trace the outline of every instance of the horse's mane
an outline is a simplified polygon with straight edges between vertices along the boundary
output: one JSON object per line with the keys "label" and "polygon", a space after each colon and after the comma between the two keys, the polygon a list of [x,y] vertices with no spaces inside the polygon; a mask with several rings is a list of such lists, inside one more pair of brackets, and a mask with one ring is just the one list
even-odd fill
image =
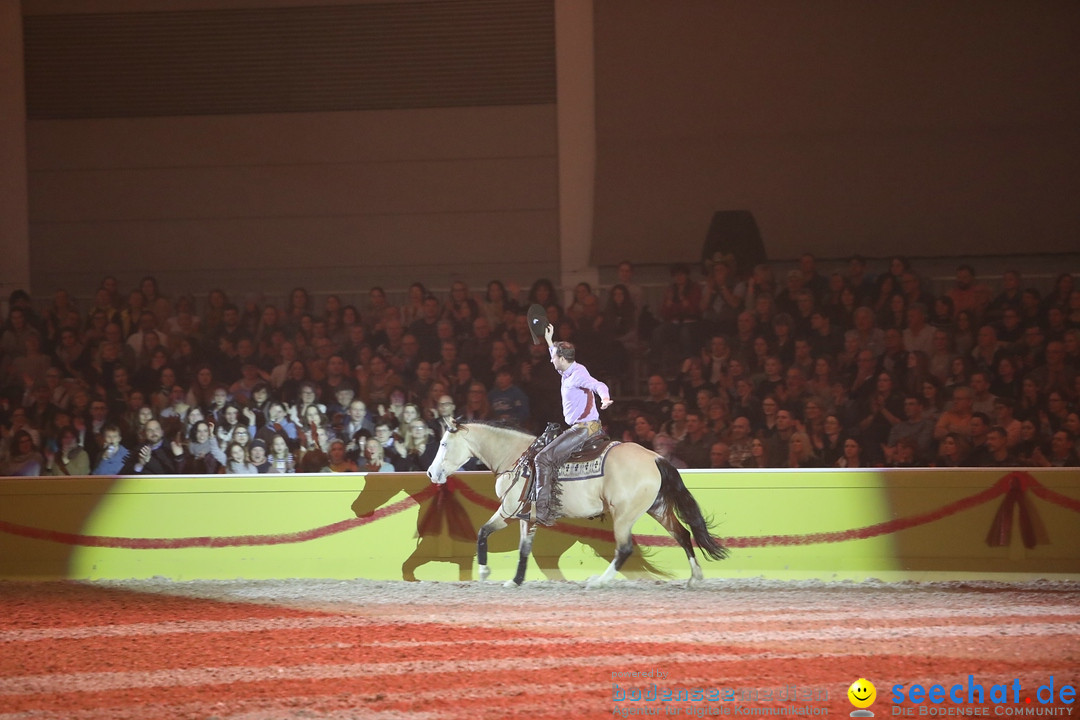
{"label": "horse's mane", "polygon": [[458,422],[458,427],[481,426],[501,431],[504,431],[520,435],[529,439],[531,441],[537,437],[533,434],[528,432],[515,423],[504,420],[485,420],[476,419],[472,420]]}

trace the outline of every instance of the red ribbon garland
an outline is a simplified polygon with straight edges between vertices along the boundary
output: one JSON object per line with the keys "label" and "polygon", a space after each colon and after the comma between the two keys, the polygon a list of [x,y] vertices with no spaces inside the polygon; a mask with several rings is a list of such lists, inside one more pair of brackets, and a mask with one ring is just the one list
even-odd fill
{"label": "red ribbon garland", "polygon": [[[452,538],[470,541],[475,540],[475,532],[467,513],[452,493],[459,491],[466,500],[493,511],[501,504],[479,493],[452,476],[445,485],[429,487],[413,496],[383,507],[364,517],[341,521],[299,532],[266,535],[170,538],[134,538],[95,536],[31,527],[0,520],[0,532],[33,539],[70,545],[150,550],[196,547],[210,548],[273,545],[306,542],[334,535],[404,511],[432,497],[436,498],[418,525],[424,534],[441,532],[442,520],[445,516]],[[984,490],[934,510],[861,528],[812,534],[732,537],[719,539],[727,546],[733,548],[815,544],[863,539],[891,533],[936,521],[987,502],[1000,495],[1005,495],[995,517],[986,541],[992,546],[1007,546],[1011,537],[1012,507],[1019,507],[1021,531],[1026,547],[1035,547],[1037,517],[1026,501],[1023,491],[1028,490],[1041,499],[1080,514],[1080,501],[1052,490],[1027,473],[1014,471]],[[559,523],[552,529],[576,536],[613,540],[613,532],[598,528]],[[674,546],[674,539],[662,536],[638,536],[635,541],[644,546]]]}
{"label": "red ribbon garland", "polygon": [[452,478],[449,483],[438,485],[431,504],[418,523],[418,532],[421,537],[440,535],[445,521],[452,539],[470,542],[476,541],[477,532],[470,519],[467,512],[454,495],[454,489],[464,485]]}

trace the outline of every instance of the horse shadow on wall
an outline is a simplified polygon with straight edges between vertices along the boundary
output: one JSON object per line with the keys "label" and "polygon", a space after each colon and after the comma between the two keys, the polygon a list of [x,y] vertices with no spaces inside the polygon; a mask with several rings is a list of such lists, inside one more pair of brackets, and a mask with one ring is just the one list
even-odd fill
{"label": "horse shadow on wall", "polygon": [[[364,487],[351,507],[358,518],[371,517],[401,493],[405,493],[418,504],[405,512],[415,512],[417,539],[416,547],[402,563],[402,580],[416,581],[416,569],[430,562],[444,562],[458,565],[460,581],[473,581],[477,529],[490,519],[498,502],[494,493],[494,481],[470,484],[474,491],[488,500],[487,506],[472,502],[448,487],[432,485],[426,474],[405,473],[366,474]],[[535,536],[532,556],[546,579],[566,580],[559,566],[560,557],[579,542],[588,547],[610,564],[615,554],[615,545],[610,518],[605,517],[594,520],[562,520],[552,528],[540,527]],[[635,543],[635,550],[620,571],[632,578],[670,578],[671,574],[651,563],[641,547]],[[511,526],[490,536],[488,542],[490,553],[518,552],[520,534],[512,521]]]}

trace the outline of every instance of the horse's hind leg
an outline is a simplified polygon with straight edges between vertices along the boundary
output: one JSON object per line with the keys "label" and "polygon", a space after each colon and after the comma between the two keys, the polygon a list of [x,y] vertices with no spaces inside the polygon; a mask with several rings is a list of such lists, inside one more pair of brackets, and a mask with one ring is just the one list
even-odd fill
{"label": "horse's hind leg", "polygon": [[478,575],[480,580],[486,580],[490,575],[490,569],[487,564],[488,546],[487,544],[488,536],[495,531],[505,528],[507,524],[500,512],[496,512],[480,529],[478,533],[477,546]]}
{"label": "horse's hind leg", "polygon": [[514,587],[519,586],[523,583],[528,560],[532,550],[532,545],[536,530],[536,524],[521,519],[521,537],[519,547],[519,561],[516,573],[513,579],[505,583],[505,587]]}
{"label": "horse's hind leg", "polygon": [[662,525],[676,541],[686,554],[691,568],[691,574],[690,584],[703,580],[703,572],[697,561],[692,543],[692,536],[688,529],[679,522],[672,509],[667,507],[659,498],[650,509],[648,513]]}
{"label": "horse's hind leg", "polygon": [[640,514],[628,518],[625,514],[613,513],[613,528],[616,544],[616,549],[614,558],[605,571],[599,576],[592,578],[586,583],[586,587],[590,588],[602,585],[611,581],[633,551],[632,528]]}

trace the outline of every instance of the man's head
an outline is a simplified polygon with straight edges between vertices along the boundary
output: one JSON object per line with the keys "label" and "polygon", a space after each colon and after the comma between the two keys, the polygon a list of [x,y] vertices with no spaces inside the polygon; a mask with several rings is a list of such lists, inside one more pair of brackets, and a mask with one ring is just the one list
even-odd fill
{"label": "man's head", "polygon": [[[252,464],[257,465],[261,465],[266,462],[267,454],[267,446],[263,440],[254,440],[249,447],[249,453]],[[340,439],[333,442],[341,443]]]}
{"label": "man's head", "polygon": [[343,383],[335,392],[335,398],[339,406],[343,408],[348,408],[350,404],[353,400],[355,395],[355,391],[351,384],[347,383]]}
{"label": "man's head", "polygon": [[121,439],[121,432],[118,426],[114,424],[108,424],[103,429],[103,438],[106,446],[116,447],[120,445]]}
{"label": "man's head", "polygon": [[970,422],[970,431],[972,439],[978,442],[984,439],[990,428],[990,418],[985,413],[977,412],[972,415]]}
{"label": "man's head", "polygon": [[1007,447],[1007,434],[1005,430],[999,426],[994,426],[989,429],[986,436],[986,441],[987,449],[994,455],[1005,452]]}
{"label": "man's head", "polygon": [[974,271],[971,265],[963,264],[957,267],[956,272],[956,285],[960,290],[965,290],[971,287],[974,282]]}
{"label": "man's head", "polygon": [[776,415],[776,428],[778,431],[785,432],[792,429],[794,426],[794,421],[791,411],[785,408],[781,408]]}
{"label": "man's head", "polygon": [[701,414],[696,411],[689,411],[686,415],[686,430],[688,435],[692,437],[700,437],[704,432],[704,425]]}
{"label": "man's head", "polygon": [[963,386],[954,388],[952,397],[953,401],[953,410],[959,412],[964,413],[970,411],[972,405],[973,393],[970,387]]}
{"label": "man's head", "polygon": [[[334,464],[339,464],[344,462],[346,458],[346,444],[341,439],[335,439],[330,442],[329,449],[329,457]],[[263,453],[262,461],[256,459],[255,446],[253,445],[251,449],[251,459],[254,464],[260,464],[265,458],[265,449]]]}
{"label": "man's head", "polygon": [[576,350],[573,344],[565,341],[555,343],[555,351],[552,359],[552,363],[559,372],[563,372],[567,369],[575,362],[576,354]]}
{"label": "man's head", "polygon": [[972,373],[970,379],[970,385],[975,397],[982,397],[988,392],[990,385],[988,374],[984,371],[979,370]]}
{"label": "man's head", "polygon": [[1051,439],[1051,452],[1054,457],[1060,459],[1066,458],[1073,450],[1075,446],[1075,439],[1067,430],[1061,429],[1054,433]]}
{"label": "man's head", "polygon": [[363,421],[366,415],[366,405],[363,401],[354,399],[348,406],[348,413],[351,421],[357,423]]}
{"label": "man's head", "polygon": [[916,445],[912,438],[903,438],[897,442],[895,449],[894,464],[901,466],[909,466],[914,464]]}
{"label": "man's head", "polygon": [[730,449],[726,442],[715,442],[710,449],[710,465],[713,467],[727,467],[729,464]]}
{"label": "man's head", "polygon": [[751,425],[749,419],[745,416],[739,416],[732,423],[732,439],[736,439],[740,440],[749,437],[751,429]]}
{"label": "man's head", "polygon": [[144,427],[144,434],[147,442],[151,444],[156,444],[163,439],[163,431],[160,423],[156,420],[150,420]]}
{"label": "man's head", "polygon": [[905,396],[904,401],[904,405],[905,415],[908,420],[915,421],[920,420],[923,409],[921,401],[919,397],[915,395],[910,394]]}

